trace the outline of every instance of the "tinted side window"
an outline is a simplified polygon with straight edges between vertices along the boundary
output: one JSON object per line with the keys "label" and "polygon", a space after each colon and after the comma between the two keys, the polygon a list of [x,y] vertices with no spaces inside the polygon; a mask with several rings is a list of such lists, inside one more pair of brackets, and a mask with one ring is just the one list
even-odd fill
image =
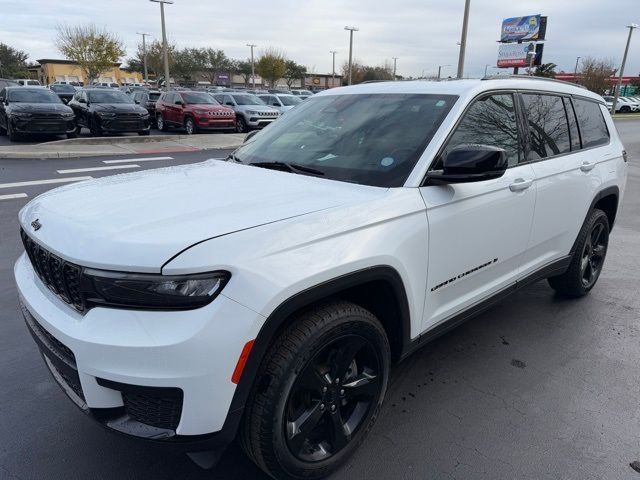
{"label": "tinted side window", "polygon": [[558,96],[533,94],[523,94],[522,96],[525,106],[525,113],[528,121],[530,146],[529,161],[565,153],[571,151],[571,145],[568,122],[562,98]]}
{"label": "tinted side window", "polygon": [[445,156],[451,149],[461,145],[477,144],[494,146],[504,149],[510,166],[518,164],[520,156],[520,145],[513,94],[498,94],[489,96],[476,100],[469,108],[450,139],[443,152]]}
{"label": "tinted side window", "polygon": [[581,143],[579,134],[578,129],[577,122],[573,106],[571,100],[567,97],[563,97],[566,112],[568,117],[570,134],[571,140],[571,150],[574,151],[581,149]]}
{"label": "tinted side window", "polygon": [[609,143],[609,134],[600,106],[595,102],[574,98],[573,101],[580,131],[582,142],[582,148],[588,148]]}

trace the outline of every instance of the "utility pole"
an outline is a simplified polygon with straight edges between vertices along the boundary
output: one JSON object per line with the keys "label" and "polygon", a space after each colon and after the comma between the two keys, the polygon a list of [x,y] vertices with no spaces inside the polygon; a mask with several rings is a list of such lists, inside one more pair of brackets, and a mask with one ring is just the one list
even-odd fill
{"label": "utility pole", "polygon": [[337,51],[330,51],[330,52],[332,55],[332,88],[335,87],[335,57],[337,53]]}
{"label": "utility pole", "polygon": [[612,107],[611,114],[615,116],[616,108],[621,88],[623,75],[627,57],[631,39],[632,35],[634,29],[640,26],[637,24],[631,24],[626,26],[626,28],[629,28],[629,32],[627,41],[620,70],[613,102]]}
{"label": "utility pole", "polygon": [[577,78],[577,73],[579,62],[581,58],[579,55],[576,59],[576,61],[574,71],[574,78],[576,82],[577,83],[578,83]]}
{"label": "utility pole", "polygon": [[447,67],[452,65],[439,65],[438,68],[438,74],[437,78],[440,79],[441,77],[441,71],[443,67]]}
{"label": "utility pole", "polygon": [[252,79],[252,87],[255,91],[255,76],[254,55],[254,48],[258,45],[252,44],[246,44],[246,46],[250,47],[251,51],[251,59]]}
{"label": "utility pole", "polygon": [[467,36],[469,15],[470,5],[470,0],[465,0],[465,8],[464,12],[461,38],[460,45],[458,65],[457,74],[457,79],[462,79],[464,75],[464,69],[465,55]]}
{"label": "utility pole", "polygon": [[394,81],[396,81],[396,70],[398,57],[392,57],[394,61],[393,78]]}
{"label": "utility pole", "polygon": [[353,32],[355,31],[359,31],[359,29],[355,27],[351,26],[345,26],[344,29],[350,31],[350,45],[349,50],[348,73],[348,85],[352,85],[352,61],[353,41]]}
{"label": "utility pole", "polygon": [[164,69],[165,79],[165,89],[166,91],[170,90],[170,74],[169,70],[168,47],[165,22],[164,3],[173,4],[173,0],[149,0],[152,2],[159,3],[161,12],[161,22],[162,28],[163,48]]}
{"label": "utility pole", "polygon": [[136,32],[137,34],[142,36],[143,52],[144,77],[145,84],[149,85],[148,84],[148,77],[147,58],[146,43],[146,39],[145,41],[146,36],[150,36],[150,34],[146,33]]}

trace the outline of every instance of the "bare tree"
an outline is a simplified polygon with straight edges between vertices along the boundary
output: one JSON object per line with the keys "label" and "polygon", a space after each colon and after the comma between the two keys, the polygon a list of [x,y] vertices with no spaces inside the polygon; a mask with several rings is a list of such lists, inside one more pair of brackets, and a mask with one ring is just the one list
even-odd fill
{"label": "bare tree", "polygon": [[579,77],[579,83],[592,91],[601,95],[605,94],[606,91],[611,88],[611,76],[615,74],[616,70],[613,60],[609,59],[597,59],[593,57],[587,57],[582,60],[582,68]]}
{"label": "bare tree", "polygon": [[77,63],[86,74],[87,83],[90,83],[100,76],[100,74],[110,69],[125,53],[123,42],[114,34],[93,24],[75,26],[61,25],[57,26],[57,34],[56,45],[59,51],[68,59]]}

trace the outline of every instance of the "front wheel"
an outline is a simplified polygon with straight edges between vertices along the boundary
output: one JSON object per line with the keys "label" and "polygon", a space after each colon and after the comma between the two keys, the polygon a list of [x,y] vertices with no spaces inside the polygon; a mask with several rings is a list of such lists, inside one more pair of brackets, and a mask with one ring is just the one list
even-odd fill
{"label": "front wheel", "polygon": [[197,128],[193,119],[189,117],[186,117],[184,125],[185,131],[187,135],[191,135],[195,133],[197,133]]}
{"label": "front wheel", "polygon": [[163,118],[162,114],[158,114],[156,118],[156,121],[157,129],[164,132],[168,130],[168,126],[165,122]]}
{"label": "front wheel", "polygon": [[12,142],[21,140],[20,139],[20,133],[16,132],[10,120],[7,123],[7,132],[9,139]]}
{"label": "front wheel", "polygon": [[241,116],[238,116],[236,120],[236,132],[239,133],[244,133],[247,131],[247,127],[245,119]]}
{"label": "front wheel", "polygon": [[99,123],[95,118],[92,118],[89,123],[89,129],[92,136],[96,137],[100,137],[103,133],[102,128]]}
{"label": "front wheel", "polygon": [[146,136],[150,135],[150,130],[143,130],[145,131],[140,131],[138,132],[139,136]]}
{"label": "front wheel", "polygon": [[597,281],[601,272],[607,252],[609,233],[609,223],[606,215],[602,210],[594,209],[580,231],[569,267],[565,273],[548,279],[550,286],[560,294],[571,297],[578,297],[586,295],[593,287]]}
{"label": "front wheel", "polygon": [[631,111],[630,107],[626,106],[624,106],[620,108],[620,112],[623,113],[630,113]]}
{"label": "front wheel", "polygon": [[[355,451],[375,423],[387,387],[390,358],[389,343],[383,328],[374,315],[362,308],[349,302],[335,302],[308,311],[297,319],[276,341],[266,356],[255,383],[257,386],[247,404],[241,440],[244,449],[256,464],[274,478],[286,480],[321,478],[331,473]],[[260,381],[269,378],[269,383]]]}

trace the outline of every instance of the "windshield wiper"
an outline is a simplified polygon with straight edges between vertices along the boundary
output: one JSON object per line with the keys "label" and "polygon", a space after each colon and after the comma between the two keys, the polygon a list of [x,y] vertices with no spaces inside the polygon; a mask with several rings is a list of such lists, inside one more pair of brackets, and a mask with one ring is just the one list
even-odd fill
{"label": "windshield wiper", "polygon": [[301,173],[314,175],[319,176],[324,176],[325,172],[314,168],[294,163],[284,162],[256,162],[249,165],[251,165],[263,168],[278,170],[283,171],[287,171],[293,173]]}
{"label": "windshield wiper", "polygon": [[233,161],[239,163],[244,163],[240,160],[239,160],[235,154],[236,153],[232,153],[228,155],[228,157],[224,160],[229,161]]}

